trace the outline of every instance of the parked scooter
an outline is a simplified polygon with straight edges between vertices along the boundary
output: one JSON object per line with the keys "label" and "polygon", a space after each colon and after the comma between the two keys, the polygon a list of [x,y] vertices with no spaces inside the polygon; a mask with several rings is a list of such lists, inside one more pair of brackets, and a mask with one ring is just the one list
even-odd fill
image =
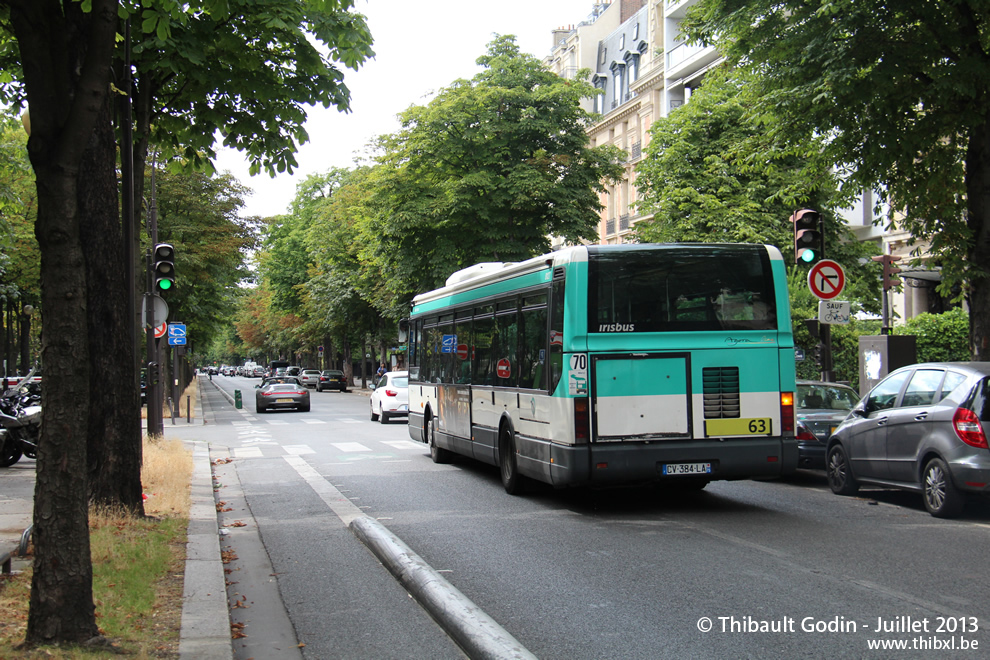
{"label": "parked scooter", "polygon": [[24,455],[30,458],[36,458],[38,441],[40,433],[41,417],[40,395],[35,388],[22,387],[29,381],[34,372],[33,369],[28,375],[0,397],[0,467],[7,467],[14,464]]}

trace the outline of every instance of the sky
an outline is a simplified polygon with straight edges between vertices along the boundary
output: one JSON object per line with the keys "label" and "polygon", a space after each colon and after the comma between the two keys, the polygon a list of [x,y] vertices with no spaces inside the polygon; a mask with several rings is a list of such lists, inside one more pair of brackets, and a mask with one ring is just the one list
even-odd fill
{"label": "sky", "polygon": [[237,150],[219,149],[216,169],[229,171],[253,191],[240,215],[269,217],[287,212],[297,186],[308,174],[325,172],[333,167],[353,167],[355,158],[375,136],[392,133],[400,127],[396,116],[411,105],[428,104],[432,94],[459,78],[471,78],[481,70],[475,63],[495,34],[514,34],[521,51],[542,59],[551,51],[553,29],[576,25],[590,16],[595,0],[504,0],[481,2],[469,0],[355,0],[355,11],[365,15],[374,41],[375,58],[366,62],[358,71],[343,68],[346,84],[351,92],[351,114],[317,107],[310,110],[306,126],[311,141],[301,146],[296,156],[299,166],[292,175],[282,174],[273,179],[264,173],[250,177],[246,160]]}

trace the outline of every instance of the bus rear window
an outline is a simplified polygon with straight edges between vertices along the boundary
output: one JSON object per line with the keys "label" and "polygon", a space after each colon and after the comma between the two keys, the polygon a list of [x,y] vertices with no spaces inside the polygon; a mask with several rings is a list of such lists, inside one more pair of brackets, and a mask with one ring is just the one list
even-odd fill
{"label": "bus rear window", "polygon": [[745,330],[775,330],[777,326],[774,290],[768,254],[763,246],[702,244],[697,246],[642,246],[619,250],[589,249],[589,333]]}

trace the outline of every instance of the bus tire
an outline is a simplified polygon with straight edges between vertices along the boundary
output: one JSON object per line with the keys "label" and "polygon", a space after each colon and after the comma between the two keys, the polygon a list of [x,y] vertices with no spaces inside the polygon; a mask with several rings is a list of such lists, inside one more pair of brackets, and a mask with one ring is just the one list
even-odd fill
{"label": "bus tire", "polygon": [[431,458],[434,463],[441,464],[449,463],[451,459],[451,453],[449,450],[439,447],[436,440],[436,420],[429,413],[426,418],[424,432],[427,436]]}
{"label": "bus tire", "polygon": [[514,434],[508,425],[502,427],[499,436],[499,463],[501,479],[505,491],[511,495],[520,495],[524,489],[524,477],[518,471],[514,439]]}

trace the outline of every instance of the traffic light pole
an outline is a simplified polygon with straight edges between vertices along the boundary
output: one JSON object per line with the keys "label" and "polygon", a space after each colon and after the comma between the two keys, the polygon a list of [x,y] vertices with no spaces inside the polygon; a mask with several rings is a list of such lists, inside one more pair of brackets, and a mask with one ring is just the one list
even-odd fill
{"label": "traffic light pole", "polygon": [[146,330],[147,363],[146,365],[147,373],[146,377],[147,387],[146,397],[147,401],[147,432],[149,436],[158,436],[163,435],[161,390],[159,388],[160,370],[157,357],[157,347],[155,335],[155,330],[157,323],[152,287],[152,258],[150,250],[146,256],[147,270],[147,291],[145,295],[146,303],[146,316],[145,320]]}

